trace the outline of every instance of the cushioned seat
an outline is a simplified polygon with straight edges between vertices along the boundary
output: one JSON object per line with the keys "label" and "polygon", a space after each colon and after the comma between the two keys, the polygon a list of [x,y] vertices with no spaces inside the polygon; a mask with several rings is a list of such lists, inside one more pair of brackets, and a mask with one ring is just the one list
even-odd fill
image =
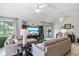
{"label": "cushioned seat", "polygon": [[61,41],[66,40],[69,38],[67,37],[61,37],[59,38],[53,38],[55,39],[51,38],[51,39],[46,41],[45,44],[47,46],[54,44]]}
{"label": "cushioned seat", "polygon": [[71,42],[70,38],[66,37],[60,37],[62,38],[57,38],[46,41],[45,44],[46,51],[45,56],[60,56],[64,55],[70,51],[71,49]]}

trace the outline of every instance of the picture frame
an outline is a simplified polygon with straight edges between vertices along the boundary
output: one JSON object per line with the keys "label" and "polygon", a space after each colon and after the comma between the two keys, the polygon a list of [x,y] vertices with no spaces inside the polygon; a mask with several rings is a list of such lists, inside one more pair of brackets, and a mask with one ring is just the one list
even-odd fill
{"label": "picture frame", "polygon": [[71,29],[71,24],[64,24],[64,29]]}

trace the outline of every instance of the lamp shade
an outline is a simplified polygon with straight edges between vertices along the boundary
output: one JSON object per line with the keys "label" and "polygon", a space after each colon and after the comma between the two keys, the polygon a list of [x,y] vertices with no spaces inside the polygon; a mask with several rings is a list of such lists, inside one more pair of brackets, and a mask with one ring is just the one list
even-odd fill
{"label": "lamp shade", "polygon": [[63,33],[66,33],[68,31],[65,29],[61,29],[62,34]]}

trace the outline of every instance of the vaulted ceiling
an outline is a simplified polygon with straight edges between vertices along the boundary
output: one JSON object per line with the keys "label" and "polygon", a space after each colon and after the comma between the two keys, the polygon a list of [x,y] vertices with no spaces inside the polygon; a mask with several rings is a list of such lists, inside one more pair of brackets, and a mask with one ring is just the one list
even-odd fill
{"label": "vaulted ceiling", "polygon": [[[79,4],[77,3],[43,3],[45,4],[41,3],[40,4],[38,3],[39,4],[35,3],[0,3],[0,16],[9,17],[14,18],[18,18],[32,20],[44,21],[48,21],[51,22],[52,20],[52,22],[57,19],[58,19],[62,16],[69,17],[79,17]],[[38,5],[46,5],[46,6],[42,8],[40,12],[38,13],[35,12],[35,6],[37,6]]]}

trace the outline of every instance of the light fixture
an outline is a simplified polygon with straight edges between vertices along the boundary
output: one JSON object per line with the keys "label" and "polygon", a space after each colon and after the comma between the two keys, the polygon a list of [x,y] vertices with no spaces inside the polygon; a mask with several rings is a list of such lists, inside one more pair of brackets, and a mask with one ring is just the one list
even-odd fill
{"label": "light fixture", "polygon": [[66,36],[67,30],[65,29],[61,29],[61,34],[62,32],[63,36]]}
{"label": "light fixture", "polygon": [[35,12],[38,13],[42,10],[40,9],[35,9]]}
{"label": "light fixture", "polygon": [[34,8],[36,13],[39,13],[43,8],[47,6],[46,4],[41,4],[43,5],[39,4],[37,5],[35,5]]}
{"label": "light fixture", "polygon": [[39,5],[39,8],[43,8],[47,6],[47,4],[42,4],[44,5]]}
{"label": "light fixture", "polygon": [[62,34],[63,33],[66,33],[68,31],[65,29],[61,29]]}
{"label": "light fixture", "polygon": [[63,21],[64,19],[64,17],[60,17],[59,21]]}
{"label": "light fixture", "polygon": [[33,7],[35,8],[39,8],[39,9],[43,8],[47,6],[47,4],[38,4]]}

